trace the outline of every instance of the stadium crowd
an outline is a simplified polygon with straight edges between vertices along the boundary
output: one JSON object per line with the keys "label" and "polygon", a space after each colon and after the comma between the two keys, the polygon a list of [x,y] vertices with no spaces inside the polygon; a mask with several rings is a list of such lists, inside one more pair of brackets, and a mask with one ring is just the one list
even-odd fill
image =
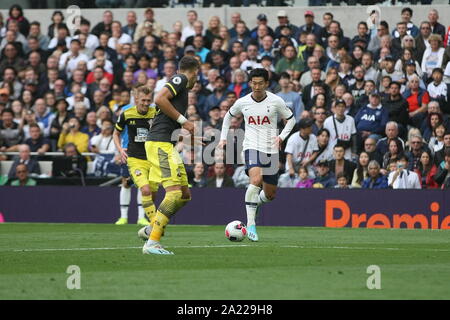
{"label": "stadium crowd", "polygon": [[[440,24],[438,11],[430,8],[427,21],[413,21],[413,11],[405,6],[395,23],[378,20],[376,11],[371,15],[373,23],[360,22],[355,25],[355,37],[343,35],[340,22],[335,20],[331,11],[318,18],[313,11],[305,10],[303,17],[289,17],[287,10],[278,10],[276,27],[271,29],[266,14],[256,15],[257,25],[242,20],[239,12],[231,13],[232,28],[226,28],[218,16],[211,16],[208,21],[200,21],[195,10],[187,10],[187,24],[177,21],[170,30],[165,30],[151,8],[146,9],[143,18],[130,9],[125,21],[116,21],[111,10],[104,11],[101,23],[94,25],[83,17],[78,30],[68,30],[63,12],[54,11],[49,29],[42,31],[39,21],[28,21],[21,7],[13,4],[7,17],[0,16],[0,161],[12,158],[1,152],[19,152],[4,183],[16,185],[34,185],[31,176],[41,174],[36,161],[50,151],[64,151],[65,157],[75,157],[77,168],[71,174],[86,173],[86,163],[93,158],[82,156],[87,152],[97,153],[103,161],[120,162],[112,139],[113,126],[123,106],[133,103],[133,87],[145,85],[158,92],[167,80],[176,73],[178,60],[185,55],[195,56],[202,64],[197,83],[189,94],[188,120],[202,121],[202,135],[213,135],[211,128],[221,130],[222,118],[237,99],[249,93],[246,73],[255,68],[265,68],[270,74],[269,90],[283,98],[294,114],[297,124],[290,136],[285,142],[281,156],[279,186],[298,188],[446,188],[450,186],[450,28]],[[192,187],[246,187],[248,180],[243,165],[217,163],[211,164],[189,162],[194,156],[192,151],[184,149],[183,154]],[[244,129],[243,117],[234,117],[231,129]],[[217,152],[215,158],[223,160],[223,155]]]}

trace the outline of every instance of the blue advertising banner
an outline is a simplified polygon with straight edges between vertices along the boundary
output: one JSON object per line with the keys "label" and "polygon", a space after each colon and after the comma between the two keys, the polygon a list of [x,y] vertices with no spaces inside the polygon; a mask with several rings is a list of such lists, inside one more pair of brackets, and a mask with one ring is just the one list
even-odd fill
{"label": "blue advertising banner", "polygon": [[[262,207],[257,224],[272,226],[312,226],[364,228],[410,228],[433,229],[450,229],[450,193],[444,190],[378,190],[296,189],[279,189],[275,200]],[[0,211],[5,222],[113,223],[119,216],[119,187],[59,187],[43,186],[22,188],[16,187],[0,187]],[[197,188],[192,190],[192,201],[173,218],[172,224],[224,225],[233,220],[246,221],[244,201],[245,190],[228,188],[220,189]],[[136,197],[134,189],[130,207],[129,222],[135,223],[137,215]],[[157,203],[163,198],[163,192],[159,192]]]}

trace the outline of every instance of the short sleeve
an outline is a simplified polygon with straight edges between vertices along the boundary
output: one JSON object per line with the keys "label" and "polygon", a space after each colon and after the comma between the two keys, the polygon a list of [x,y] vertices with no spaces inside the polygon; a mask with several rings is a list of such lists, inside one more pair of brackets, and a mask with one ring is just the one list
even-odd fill
{"label": "short sleeve", "polygon": [[234,117],[241,114],[242,112],[242,104],[241,104],[238,99],[229,110],[230,115]]}
{"label": "short sleeve", "polygon": [[116,123],[115,128],[120,132],[122,132],[124,129],[126,124],[125,115],[123,111],[119,116],[119,117]]}
{"label": "short sleeve", "polygon": [[285,149],[285,153],[292,154],[294,153],[294,149],[295,141],[294,142],[295,136],[293,135],[288,139]]}
{"label": "short sleeve", "polygon": [[280,115],[281,113],[281,116],[287,120],[288,120],[294,116],[293,112],[292,111],[286,104],[282,99],[278,99],[277,108]]}
{"label": "short sleeve", "polygon": [[311,144],[311,148],[313,152],[315,152],[319,151],[319,149],[316,137],[313,134],[311,137],[310,135]]}
{"label": "short sleeve", "polygon": [[174,76],[164,85],[164,86],[169,89],[173,96],[176,96],[181,92],[186,89],[187,85],[187,79],[184,75],[180,75],[178,74]]}
{"label": "short sleeve", "polygon": [[102,135],[97,135],[93,136],[90,140],[91,147],[92,146],[98,146],[99,140],[101,136]]}

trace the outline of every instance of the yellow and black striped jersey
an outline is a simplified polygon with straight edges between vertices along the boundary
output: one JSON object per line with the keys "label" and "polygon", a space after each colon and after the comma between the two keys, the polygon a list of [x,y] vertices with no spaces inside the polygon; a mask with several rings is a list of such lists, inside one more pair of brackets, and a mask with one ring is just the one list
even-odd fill
{"label": "yellow and black striped jersey", "polygon": [[155,116],[156,111],[155,107],[151,106],[146,114],[140,114],[138,111],[136,106],[134,106],[121,113],[116,123],[115,128],[121,132],[127,127],[128,135],[128,156],[146,160],[145,143],[148,139],[149,131],[152,125],[153,120]]}
{"label": "yellow and black striped jersey", "polygon": [[[188,105],[188,95],[189,89],[187,89],[188,81],[187,77],[182,74],[175,74],[164,86],[169,89],[173,97],[169,100],[175,108],[180,114],[185,115]],[[169,117],[160,110],[158,110],[152,127],[150,131],[149,140],[156,141],[176,143],[178,141],[172,141],[172,133],[177,129],[181,128],[180,124]]]}

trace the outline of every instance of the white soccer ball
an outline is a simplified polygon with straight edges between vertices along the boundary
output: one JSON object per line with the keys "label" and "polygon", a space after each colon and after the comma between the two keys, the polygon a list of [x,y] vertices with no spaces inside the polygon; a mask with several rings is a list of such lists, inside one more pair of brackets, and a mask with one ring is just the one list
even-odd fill
{"label": "white soccer ball", "polygon": [[226,226],[225,231],[225,235],[230,241],[237,242],[242,241],[245,237],[247,233],[247,230],[245,224],[244,224],[240,221],[236,220],[231,222]]}

